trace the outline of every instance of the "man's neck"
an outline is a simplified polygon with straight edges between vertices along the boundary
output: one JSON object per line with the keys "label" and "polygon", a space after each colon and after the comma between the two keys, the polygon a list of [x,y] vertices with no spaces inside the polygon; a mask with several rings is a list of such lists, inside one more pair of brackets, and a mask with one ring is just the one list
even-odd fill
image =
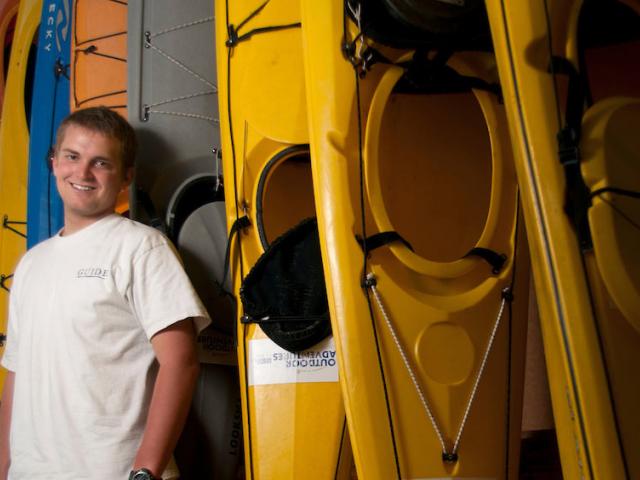
{"label": "man's neck", "polygon": [[68,236],[78,232],[109,216],[115,212],[109,212],[105,214],[94,218],[95,217],[84,218],[86,217],[77,218],[72,215],[65,215],[65,220],[63,228],[60,234],[62,236]]}

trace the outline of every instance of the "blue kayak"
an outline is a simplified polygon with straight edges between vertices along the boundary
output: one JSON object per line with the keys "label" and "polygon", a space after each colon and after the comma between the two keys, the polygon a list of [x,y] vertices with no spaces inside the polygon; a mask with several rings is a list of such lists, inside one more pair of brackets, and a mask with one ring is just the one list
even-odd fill
{"label": "blue kayak", "polygon": [[50,165],[50,157],[55,141],[56,130],[61,122],[70,112],[70,104],[69,93],[70,89],[69,70],[71,51],[72,21],[71,0],[50,0],[43,3],[39,33],[30,127],[31,132],[29,150],[27,214],[27,249],[56,233],[63,225],[63,212],[62,203],[57,191]]}

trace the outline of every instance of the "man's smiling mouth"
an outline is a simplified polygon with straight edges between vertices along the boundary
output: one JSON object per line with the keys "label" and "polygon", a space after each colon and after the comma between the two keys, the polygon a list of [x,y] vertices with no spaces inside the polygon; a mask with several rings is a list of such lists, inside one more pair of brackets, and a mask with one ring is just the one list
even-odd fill
{"label": "man's smiling mouth", "polygon": [[81,185],[70,182],[71,186],[75,189],[81,191],[88,191],[93,190],[96,188],[89,186]]}

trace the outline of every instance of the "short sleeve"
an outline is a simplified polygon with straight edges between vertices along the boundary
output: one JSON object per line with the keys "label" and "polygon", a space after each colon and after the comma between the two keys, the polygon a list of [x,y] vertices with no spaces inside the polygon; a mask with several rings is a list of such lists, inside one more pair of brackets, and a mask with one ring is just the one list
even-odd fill
{"label": "short sleeve", "polygon": [[19,321],[18,300],[20,277],[18,272],[16,272],[9,297],[8,321],[7,330],[7,335],[4,352],[1,363],[3,367],[12,372],[16,372],[18,367],[19,326]]}
{"label": "short sleeve", "polygon": [[198,333],[210,323],[209,317],[194,289],[175,251],[167,241],[147,250],[133,261],[129,296],[133,310],[148,338],[165,328],[189,317],[193,318],[195,328]]}

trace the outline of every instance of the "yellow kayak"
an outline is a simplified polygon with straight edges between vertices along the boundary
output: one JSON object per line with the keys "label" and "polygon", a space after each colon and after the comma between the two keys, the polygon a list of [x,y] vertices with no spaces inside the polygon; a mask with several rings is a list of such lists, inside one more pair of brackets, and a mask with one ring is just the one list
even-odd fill
{"label": "yellow kayak", "polygon": [[[241,306],[240,289],[246,277],[264,252],[282,235],[302,220],[315,214],[308,144],[307,115],[301,37],[299,4],[296,0],[244,1],[215,2],[218,89],[227,225],[230,232],[230,262],[234,292]],[[245,463],[247,479],[348,478],[350,471],[344,409],[341,396],[333,342],[330,336],[317,341],[305,342],[294,345],[276,343],[265,331],[273,332],[269,325],[282,330],[288,339],[300,333],[295,326],[291,332],[276,323],[260,325],[243,321],[246,311],[238,307],[238,353],[242,399]]]}
{"label": "yellow kayak", "polygon": [[[26,251],[26,211],[29,132],[25,101],[25,90],[30,52],[37,32],[42,6],[42,0],[22,0],[20,4],[15,28],[4,98],[2,115],[3,120],[0,126],[0,219],[2,223],[0,230],[0,294],[0,334],[6,334],[8,302],[12,273],[20,257]],[[5,370],[0,368],[0,386],[4,384]],[[4,340],[0,344],[0,356],[4,351]]]}
{"label": "yellow kayak", "polygon": [[516,478],[518,466],[529,270],[524,224],[519,223],[518,194],[505,112],[500,98],[495,59],[485,48],[449,54],[435,47],[430,55],[410,49],[405,29],[376,31],[366,14],[373,2],[302,0],[302,24],[313,181],[332,322],[340,368],[340,378],[358,477],[367,479],[470,478]]}
{"label": "yellow kayak", "polygon": [[[5,53],[10,44],[13,33],[11,30],[18,11],[18,0],[2,0],[0,3],[0,38],[4,39],[3,47],[0,51],[0,64],[5,65]],[[4,68],[0,72],[0,112],[1,114],[3,95],[4,97],[5,81],[6,82]]]}
{"label": "yellow kayak", "polygon": [[638,126],[640,122],[640,74],[637,67],[640,56],[640,5],[637,1],[507,2],[492,0],[487,3],[514,148],[531,252],[554,415],[564,477],[589,479],[640,478],[640,415],[637,410],[640,398],[637,368],[640,358],[640,183]]}

